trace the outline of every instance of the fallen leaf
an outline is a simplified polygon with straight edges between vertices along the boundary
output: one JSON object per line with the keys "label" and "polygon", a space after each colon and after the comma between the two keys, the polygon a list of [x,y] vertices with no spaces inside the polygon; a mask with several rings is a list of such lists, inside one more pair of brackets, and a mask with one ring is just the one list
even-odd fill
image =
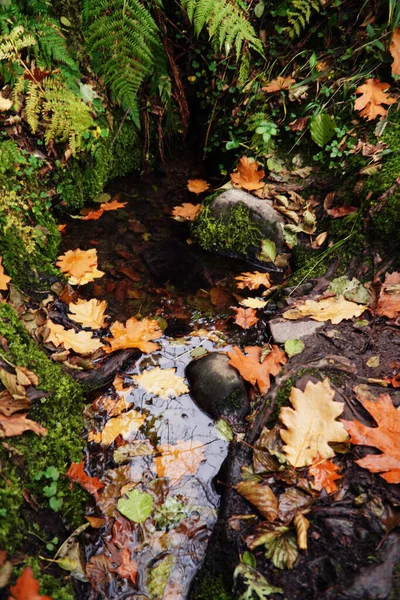
{"label": "fallen leaf", "polygon": [[311,465],[312,461],[319,455],[323,458],[330,458],[335,455],[334,450],[329,446],[329,442],[345,442],[348,438],[347,432],[341,422],[335,420],[343,411],[344,403],[333,402],[334,393],[327,378],[322,382],[315,383],[307,382],[304,392],[297,388],[293,387],[290,394],[290,400],[294,408],[288,407],[282,407],[279,415],[280,421],[287,427],[279,432],[284,442],[283,451],[291,465],[297,468]]}
{"label": "fallen leaf", "polygon": [[355,207],[345,205],[338,207],[331,208],[335,198],[335,192],[331,192],[327,194],[324,200],[324,209],[328,215],[334,218],[340,218],[357,211],[358,209]]}
{"label": "fallen leaf", "polygon": [[280,371],[282,367],[287,361],[285,353],[276,345],[272,345],[271,350],[260,364],[262,348],[256,347],[245,347],[246,355],[242,353],[240,349],[236,346],[233,347],[232,351],[228,352],[229,359],[229,364],[236,368],[244,379],[253,385],[257,385],[261,394],[265,394],[270,387],[270,375],[276,376]]}
{"label": "fallen leaf", "polygon": [[182,206],[175,206],[171,213],[173,217],[177,217],[181,220],[185,220],[192,221],[197,217],[203,205],[199,204],[194,205],[190,203],[183,203]]}
{"label": "fallen leaf", "polygon": [[298,118],[288,124],[289,128],[293,131],[303,131],[305,128],[309,120],[309,117],[298,117]]}
{"label": "fallen leaf", "polygon": [[106,522],[106,519],[102,517],[86,516],[85,517],[86,519],[89,523],[92,528],[97,529],[98,529],[104,526]]}
{"label": "fallen leaf", "polygon": [[183,477],[187,475],[195,475],[200,465],[204,459],[204,446],[199,440],[190,440],[186,441],[178,441],[174,444],[164,444],[157,446],[157,451],[162,455],[154,459],[155,468],[158,477],[168,477],[171,485],[175,484]]}
{"label": "fallen leaf", "polygon": [[79,218],[82,220],[97,220],[103,215],[104,211],[102,208],[97,209],[93,211],[94,210],[83,209],[82,212],[82,217]]}
{"label": "fallen leaf", "polygon": [[72,349],[74,352],[85,355],[90,354],[103,347],[102,342],[97,338],[92,338],[92,332],[83,331],[77,332],[72,329],[67,330],[61,325],[53,323],[50,319],[46,324],[50,332],[44,342],[52,342],[57,347],[61,345],[66,349]]}
{"label": "fallen leaf", "polygon": [[103,488],[106,485],[96,477],[91,477],[87,475],[84,469],[84,463],[82,459],[79,463],[71,463],[70,467],[66,473],[66,476],[72,481],[80,484],[81,487],[97,498],[98,494],[98,490]]}
{"label": "fallen leaf", "polygon": [[247,536],[246,541],[247,546],[252,550],[263,544],[266,550],[265,556],[272,561],[275,566],[281,569],[292,568],[299,555],[299,551],[294,533],[287,527],[272,523],[263,523],[256,527],[251,535]]}
{"label": "fallen leaf", "polygon": [[210,289],[210,300],[212,305],[220,307],[225,306],[230,304],[232,300],[231,295],[226,292],[218,287],[214,287]]}
{"label": "fallen leaf", "polygon": [[290,76],[286,77],[280,76],[269,83],[265,86],[261,88],[263,92],[272,93],[286,89],[292,86],[297,81]]}
{"label": "fallen leaf", "polygon": [[392,75],[400,75],[400,28],[396,28],[392,36],[392,39],[389,48],[390,53],[394,59],[392,65]]}
{"label": "fallen leaf", "polygon": [[236,284],[239,289],[249,288],[251,290],[257,289],[262,285],[267,288],[271,288],[271,282],[269,274],[256,271],[252,272],[246,272],[234,278],[240,283]]}
{"label": "fallen leaf", "polygon": [[194,193],[198,195],[199,194],[209,189],[210,186],[209,183],[202,179],[189,179],[187,183],[187,188],[189,191]]}
{"label": "fallen leaf", "polygon": [[137,348],[146,353],[159,349],[159,345],[150,341],[161,337],[163,333],[159,327],[158,321],[145,318],[140,321],[133,316],[124,324],[117,321],[111,325],[110,330],[113,338],[105,338],[106,341],[110,342],[111,347],[104,347],[105,353],[110,353],[117,350],[131,348]]}
{"label": "fallen leaf", "polygon": [[289,358],[290,358],[295,355],[299,354],[303,352],[305,347],[303,340],[291,339],[285,342],[284,347],[285,351]]}
{"label": "fallen leaf", "polygon": [[105,311],[107,307],[107,302],[94,299],[87,301],[79,299],[76,303],[70,303],[69,306],[70,315],[72,320],[79,323],[85,327],[96,329],[102,328],[106,325],[105,316]]}
{"label": "fallen leaf", "polygon": [[119,499],[117,506],[120,513],[132,521],[138,523],[143,523],[151,514],[153,507],[153,498],[148,492],[141,492],[137,489],[133,489],[125,494],[125,497]]}
{"label": "fallen leaf", "polygon": [[66,230],[67,226],[67,224],[58,224],[57,228],[60,233],[62,233]]}
{"label": "fallen leaf", "polygon": [[116,198],[113,199],[113,200],[103,203],[100,204],[100,208],[104,211],[110,211],[117,210],[124,207],[129,203],[125,202],[121,202]]}
{"label": "fallen leaf", "polygon": [[4,98],[0,93],[0,111],[6,111],[10,109],[13,103],[11,100]]}
{"label": "fallen leaf", "polygon": [[251,308],[237,308],[233,307],[233,310],[236,312],[235,323],[244,329],[247,329],[251,327],[256,324],[260,320],[256,316],[256,311]]}
{"label": "fallen leaf", "polygon": [[32,431],[38,435],[47,436],[47,430],[38,423],[27,418],[27,414],[14,414],[9,417],[4,417],[0,415],[0,437],[10,437],[20,435],[25,431]]}
{"label": "fallen leaf", "polygon": [[376,368],[379,366],[380,360],[380,356],[378,355],[374,355],[376,356],[371,356],[365,363],[367,367],[372,368]]}
{"label": "fallen leaf", "polygon": [[48,596],[41,596],[39,593],[39,582],[33,577],[33,573],[31,567],[26,567],[17,581],[15,585],[10,587],[11,596],[8,600],[53,600]]}
{"label": "fallen leaf", "polygon": [[240,300],[240,304],[245,307],[255,309],[264,308],[268,303],[268,301],[262,300],[258,298],[253,298],[249,297],[249,298],[242,299]]}
{"label": "fallen leaf", "polygon": [[30,385],[38,386],[39,382],[37,375],[25,367],[17,366],[15,369],[15,371],[18,383],[26,387]]}
{"label": "fallen leaf", "polygon": [[337,298],[326,298],[318,301],[310,300],[298,304],[293,308],[283,313],[283,317],[287,319],[294,320],[308,316],[319,322],[324,322],[330,320],[333,324],[337,324],[344,320],[360,316],[366,310],[365,306],[356,304],[356,303],[347,301],[342,295]]}
{"label": "fallen leaf", "polygon": [[97,269],[97,250],[94,248],[85,251],[78,249],[73,251],[69,249],[65,254],[58,257],[57,265],[63,273],[66,273],[70,276],[69,283],[73,285],[83,285],[95,279],[104,275],[105,274]]}
{"label": "fallen leaf", "polygon": [[300,513],[293,518],[293,523],[296,529],[297,535],[297,543],[299,548],[303,550],[307,550],[307,533],[310,523],[306,517]]}
{"label": "fallen leaf", "polygon": [[385,280],[381,288],[376,308],[376,313],[380,316],[385,316],[395,320],[400,312],[400,272],[394,272],[390,274],[386,273]]}
{"label": "fallen leaf", "polygon": [[8,288],[8,284],[11,280],[11,277],[7,276],[4,272],[4,268],[2,264],[2,257],[0,257],[0,290],[7,290]]}
{"label": "fallen leaf", "polygon": [[251,161],[248,157],[244,156],[240,158],[237,168],[237,171],[230,175],[234,187],[240,187],[248,191],[260,189],[264,186],[264,182],[260,181],[264,178],[265,173],[264,170],[258,170],[258,165],[257,161]]}
{"label": "fallen leaf", "polygon": [[26,396],[16,399],[10,394],[8,390],[3,390],[0,394],[0,415],[5,415],[3,416],[8,417],[15,413],[21,411],[30,409],[30,399]]}
{"label": "fallen leaf", "polygon": [[377,423],[377,427],[368,427],[356,420],[352,421],[341,420],[350,436],[350,443],[378,448],[382,454],[368,454],[355,462],[361,467],[367,469],[373,473],[378,473],[389,483],[400,483],[400,413],[394,406],[389,393],[382,394],[377,398],[371,399],[368,389],[363,386],[358,386],[354,389],[357,398]]}
{"label": "fallen leaf", "polygon": [[241,481],[234,486],[237,491],[250,503],[257,508],[261,515],[269,521],[274,521],[278,516],[278,500],[270,487],[254,481],[248,480],[250,481]]}
{"label": "fallen leaf", "polygon": [[366,80],[364,84],[356,88],[355,94],[361,94],[361,96],[355,100],[354,110],[360,111],[360,115],[368,120],[374,120],[378,115],[387,116],[387,109],[382,106],[382,104],[392,105],[398,101],[394,98],[389,96],[385,91],[390,87],[389,83],[382,83],[377,79],[371,78]]}
{"label": "fallen leaf", "polygon": [[132,377],[136,384],[142,388],[148,393],[153,394],[161,398],[166,399],[173,397],[177,397],[189,392],[189,389],[184,382],[184,378],[176,375],[176,369],[174,368],[162,369],[158,366],[151,369],[144,371],[140,374]]}
{"label": "fallen leaf", "polygon": [[89,432],[88,436],[88,440],[104,445],[110,445],[120,434],[124,439],[128,439],[131,434],[137,432],[146,419],[146,416],[135,410],[130,410],[130,411],[122,414],[114,418],[110,418],[105,425],[102,431],[98,433]]}
{"label": "fallen leaf", "polygon": [[323,489],[329,494],[331,494],[337,491],[338,487],[335,481],[341,479],[340,468],[329,460],[324,459],[318,454],[309,468],[309,475],[314,478],[313,487],[319,491]]}

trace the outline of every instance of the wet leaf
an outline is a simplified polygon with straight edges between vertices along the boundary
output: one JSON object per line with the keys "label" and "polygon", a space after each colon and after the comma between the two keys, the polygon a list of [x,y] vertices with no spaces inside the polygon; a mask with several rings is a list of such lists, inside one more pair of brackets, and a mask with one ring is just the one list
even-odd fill
{"label": "wet leaf", "polygon": [[100,208],[96,210],[92,210],[84,209],[80,212],[84,215],[80,217],[75,216],[72,218],[79,218],[82,220],[98,220],[104,213],[104,209]]}
{"label": "wet leaf", "polygon": [[158,527],[163,529],[175,527],[179,524],[181,520],[187,516],[186,504],[174,496],[168,496],[164,503],[158,507],[154,514],[154,519]]}
{"label": "wet leaf", "polygon": [[388,110],[382,106],[384,104],[389,105],[394,104],[397,100],[389,96],[385,91],[390,88],[390,83],[382,83],[377,79],[371,78],[366,80],[364,84],[356,88],[355,94],[361,94],[360,97],[356,99],[354,106],[355,110],[360,111],[360,115],[368,120],[374,120],[378,115],[386,116]]}
{"label": "wet leaf", "polygon": [[298,488],[292,486],[285,490],[279,497],[279,519],[287,524],[290,523],[297,514],[302,513],[312,505],[314,501],[312,497],[306,494]]}
{"label": "wet leaf", "polygon": [[8,437],[20,435],[26,431],[32,431],[38,435],[47,436],[47,430],[38,423],[27,418],[27,414],[14,414],[9,417],[4,417],[0,414],[0,437]]}
{"label": "wet leaf", "polygon": [[105,311],[107,307],[107,301],[100,301],[96,299],[92,299],[88,301],[80,300],[76,303],[69,303],[70,318],[74,321],[81,324],[85,327],[89,327],[95,329],[103,328],[106,324],[105,317]]}
{"label": "wet leaf", "polygon": [[236,568],[233,575],[236,587],[238,580],[241,580],[245,588],[245,590],[240,596],[236,595],[238,600],[253,600],[253,598],[258,598],[259,600],[263,600],[272,594],[283,593],[283,589],[270,584],[265,577],[254,568],[242,562]]}
{"label": "wet leaf", "polygon": [[382,286],[376,308],[376,313],[380,316],[385,316],[395,320],[400,312],[400,272],[394,272],[385,275],[385,281]]}
{"label": "wet leaf", "polygon": [[105,202],[100,204],[100,207],[104,212],[117,210],[124,207],[129,203],[125,202],[120,202],[117,197],[114,197],[111,201]]}
{"label": "wet leaf", "polygon": [[392,36],[392,39],[389,48],[390,53],[394,59],[392,65],[392,75],[400,75],[400,28],[396,28]]}
{"label": "wet leaf", "polygon": [[188,440],[186,441],[177,441],[176,444],[164,444],[157,446],[157,451],[162,455],[155,458],[154,462],[157,475],[159,478],[168,477],[171,485],[175,484],[182,478],[187,475],[194,475],[205,458],[204,451],[204,446],[199,440]]}
{"label": "wet leaf", "polygon": [[75,251],[70,250],[58,257],[57,264],[62,272],[67,274],[70,276],[69,283],[73,285],[83,285],[95,279],[104,275],[105,274],[97,269],[97,250],[94,248],[84,251],[79,249],[73,250]]}
{"label": "wet leaf", "polygon": [[164,592],[169,580],[175,561],[175,557],[171,554],[167,554],[153,566],[148,572],[147,585],[150,595],[153,600],[163,600],[164,596]]}
{"label": "wet leaf", "polygon": [[277,425],[271,430],[265,427],[264,427],[259,437],[254,446],[253,457],[253,464],[255,473],[272,472],[281,470],[283,465],[287,465],[286,458],[282,451],[282,441],[279,432],[281,428]]}
{"label": "wet leaf", "polygon": [[232,309],[236,312],[235,323],[244,329],[248,329],[257,323],[260,320],[256,316],[256,311],[251,308],[234,308]]}
{"label": "wet leaf", "polygon": [[4,268],[2,264],[2,257],[0,257],[0,290],[6,290],[8,289],[8,285],[11,280],[11,277],[7,276],[4,271]]}
{"label": "wet leaf", "polygon": [[53,323],[50,319],[46,324],[49,330],[49,334],[45,340],[46,343],[51,342],[57,347],[61,345],[66,349],[71,349],[75,352],[84,355],[90,354],[103,347],[103,345],[99,339],[92,337],[92,332],[83,331],[77,332],[72,329],[67,330],[61,325]]}
{"label": "wet leaf", "polygon": [[234,278],[240,283],[236,284],[239,289],[249,288],[251,290],[257,289],[262,285],[267,288],[271,287],[270,277],[268,273],[263,273],[256,271],[252,272],[246,272]]}
{"label": "wet leaf", "polygon": [[248,308],[257,309],[265,307],[268,303],[268,301],[262,300],[258,298],[254,298],[248,297],[250,298],[242,299],[240,302],[240,304]]}
{"label": "wet leaf", "polygon": [[81,487],[90,493],[97,497],[98,490],[103,488],[105,484],[96,477],[91,477],[87,475],[84,469],[84,463],[82,459],[79,463],[71,463],[70,467],[66,473],[66,476],[72,481],[80,484]]}
{"label": "wet leaf", "polygon": [[172,211],[172,216],[177,218],[177,220],[182,220],[193,221],[199,214],[202,208],[201,204],[194,205],[190,203],[183,203],[182,206],[175,206]]}
{"label": "wet leaf", "polygon": [[15,585],[10,587],[11,596],[9,600],[53,600],[48,596],[41,596],[39,593],[39,582],[33,577],[33,573],[31,567],[26,567],[17,581]]}
{"label": "wet leaf", "polygon": [[134,489],[126,493],[125,497],[120,498],[117,504],[118,511],[127,518],[136,523],[142,523],[151,515],[153,508],[153,498],[148,492],[141,492],[137,489]]}
{"label": "wet leaf", "polygon": [[144,371],[140,374],[132,377],[136,384],[143,388],[147,393],[156,395],[161,398],[166,399],[173,397],[178,397],[189,392],[189,389],[184,382],[184,378],[176,375],[176,368],[162,369],[158,366],[151,369]]}
{"label": "wet leaf", "polygon": [[126,440],[131,434],[137,432],[146,419],[146,416],[135,410],[131,410],[128,412],[120,415],[114,418],[109,419],[101,432],[97,433],[89,432],[88,436],[88,440],[105,445],[110,445],[120,435]]}
{"label": "wet leaf", "polygon": [[137,570],[136,561],[132,560],[130,555],[130,551],[128,547],[123,547],[119,550],[113,542],[106,541],[106,547],[110,555],[111,562],[113,563],[109,570],[112,572],[117,573],[121,578],[128,579],[134,584],[136,584],[137,574]]}
{"label": "wet leaf", "polygon": [[136,440],[124,446],[118,447],[114,452],[113,457],[114,463],[121,464],[125,462],[129,462],[133,458],[140,456],[150,456],[155,454],[155,450],[148,440]]}
{"label": "wet leaf", "polygon": [[129,348],[137,348],[146,353],[159,349],[159,345],[149,341],[160,338],[163,334],[157,321],[145,318],[140,321],[133,316],[124,324],[118,321],[111,325],[110,330],[113,338],[105,338],[106,341],[110,342],[111,347],[105,347],[106,354],[117,350]]}
{"label": "wet leaf", "polygon": [[374,473],[378,473],[389,483],[400,483],[400,413],[394,406],[389,394],[382,394],[377,398],[371,399],[368,389],[363,386],[357,386],[354,390],[359,401],[375,420],[377,427],[368,427],[356,420],[352,421],[341,420],[349,434],[351,443],[374,447],[380,450],[382,454],[367,454],[364,458],[354,461],[360,466]]}
{"label": "wet leaf", "polygon": [[287,319],[294,320],[309,316],[314,320],[321,322],[331,320],[332,324],[337,324],[344,320],[354,317],[359,317],[366,309],[366,307],[346,300],[342,295],[338,298],[326,298],[318,301],[308,300],[304,302],[300,302],[293,308],[283,313],[283,317]]}
{"label": "wet leaf", "polygon": [[341,422],[335,420],[343,411],[344,404],[340,402],[333,402],[334,393],[327,378],[322,382],[315,383],[307,382],[304,392],[293,387],[290,394],[290,400],[294,408],[286,407],[281,408],[279,418],[287,429],[281,429],[281,436],[286,445],[282,448],[289,461],[295,468],[311,465],[313,460],[318,454],[323,458],[332,458],[335,453],[328,443],[335,442],[345,442],[348,438],[346,431]]}
{"label": "wet leaf", "polygon": [[217,434],[219,438],[229,442],[233,440],[234,439],[234,435],[232,429],[225,419],[221,418],[219,419],[218,419],[214,426],[216,430]]}
{"label": "wet leaf", "polygon": [[299,354],[303,352],[305,347],[303,342],[302,340],[290,339],[292,340],[287,340],[284,345],[284,347],[285,351],[289,358],[290,358],[295,355]]}
{"label": "wet leaf", "polygon": [[278,500],[270,487],[259,483],[258,482],[249,480],[250,481],[242,481],[236,484],[235,489],[250,503],[257,508],[261,515],[269,521],[274,521],[278,516]]}
{"label": "wet leaf", "polygon": [[264,178],[265,173],[264,170],[258,170],[259,165],[258,165],[257,161],[252,161],[248,157],[244,156],[240,158],[237,168],[237,171],[231,174],[231,180],[235,188],[236,187],[240,187],[248,191],[260,189],[264,186],[264,182],[260,181]]}
{"label": "wet leaf", "polygon": [[197,195],[208,190],[210,186],[208,182],[203,179],[189,179],[187,183],[187,189],[191,192],[197,194]]}
{"label": "wet leaf", "polygon": [[293,523],[296,529],[297,535],[297,543],[299,548],[303,550],[307,550],[307,533],[310,523],[306,517],[300,513],[294,517]]}
{"label": "wet leaf", "polygon": [[299,555],[299,551],[295,535],[286,528],[282,527],[280,533],[271,534],[270,539],[266,540],[264,543],[266,550],[265,556],[272,561],[275,566],[280,569],[292,569]]}
{"label": "wet leaf", "polygon": [[270,386],[270,375],[276,376],[280,371],[282,367],[287,361],[285,353],[277,346],[273,345],[270,352],[260,364],[261,352],[261,348],[257,347],[245,347],[246,355],[235,345],[228,354],[230,359],[229,364],[236,368],[245,380],[250,382],[253,385],[257,385],[261,394],[266,393]]}
{"label": "wet leaf", "polygon": [[320,491],[323,489],[329,494],[336,492],[338,488],[336,481],[341,479],[340,468],[329,460],[324,460],[318,455],[314,460],[309,469],[309,475],[315,479],[313,484],[314,488]]}
{"label": "wet leaf", "polygon": [[264,92],[268,93],[272,93],[280,91],[288,88],[295,84],[296,80],[289,76],[285,77],[280,76],[269,83],[265,86],[261,88]]}

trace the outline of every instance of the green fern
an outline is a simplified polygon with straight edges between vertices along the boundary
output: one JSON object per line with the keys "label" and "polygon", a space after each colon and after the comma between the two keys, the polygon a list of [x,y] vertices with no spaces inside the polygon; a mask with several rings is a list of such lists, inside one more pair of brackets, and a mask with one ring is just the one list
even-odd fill
{"label": "green fern", "polygon": [[285,29],[291,39],[293,39],[300,36],[302,31],[306,28],[314,11],[319,12],[320,8],[319,0],[291,0],[291,6],[287,12],[287,16],[289,24]]}
{"label": "green fern", "polygon": [[15,60],[22,49],[36,45],[36,40],[33,35],[25,31],[24,27],[19,25],[15,27],[7,34],[2,36],[3,38],[0,43],[0,60]]}
{"label": "green fern", "polygon": [[199,35],[204,28],[207,28],[209,36],[212,41],[214,46],[220,49],[224,48],[228,55],[233,47],[238,60],[244,47],[248,45],[259,53],[263,52],[262,44],[257,35],[253,27],[248,20],[246,13],[237,2],[228,0],[181,0],[182,6],[187,12],[189,19],[193,24],[196,35]]}

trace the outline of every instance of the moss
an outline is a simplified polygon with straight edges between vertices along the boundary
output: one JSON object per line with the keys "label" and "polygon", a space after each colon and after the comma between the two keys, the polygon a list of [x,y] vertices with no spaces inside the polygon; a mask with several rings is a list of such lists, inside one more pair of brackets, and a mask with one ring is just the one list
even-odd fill
{"label": "moss", "polygon": [[261,234],[260,230],[251,218],[249,209],[243,203],[239,203],[231,209],[228,220],[221,217],[217,218],[211,215],[210,207],[207,205],[198,218],[194,220],[192,224],[191,233],[203,249],[210,251],[225,251],[240,255],[246,255],[250,247],[259,245],[261,238]]}
{"label": "moss", "polygon": [[222,577],[214,578],[208,574],[205,574],[195,588],[194,592],[189,595],[190,600],[234,600],[231,591]]}
{"label": "moss", "polygon": [[48,508],[48,501],[43,492],[44,482],[35,480],[35,475],[53,465],[61,474],[56,486],[63,499],[63,503],[60,513],[72,527],[81,524],[84,509],[88,496],[84,491],[78,488],[71,490],[68,479],[64,475],[71,462],[81,460],[84,443],[82,438],[83,424],[82,412],[83,394],[81,388],[42,352],[28,336],[10,305],[2,304],[0,308],[0,333],[8,342],[9,351],[5,357],[13,364],[27,367],[36,373],[39,378],[39,389],[45,391],[47,396],[36,402],[30,412],[30,418],[42,424],[48,431],[47,437],[41,437],[29,431],[11,441],[18,454],[12,455],[14,460],[9,460],[3,447],[0,451],[0,459],[3,464],[3,477],[0,496],[5,502],[7,513],[0,521],[0,547],[5,547],[11,551],[19,550],[27,529],[32,525],[21,521],[21,508],[23,504],[23,490],[28,489],[34,494],[44,508]]}
{"label": "moss", "polygon": [[275,403],[275,407],[274,411],[269,420],[268,427],[272,428],[277,418],[280,411],[281,406],[289,404],[289,399],[291,390],[294,385],[295,377],[287,380],[284,384],[278,391],[276,395]]}

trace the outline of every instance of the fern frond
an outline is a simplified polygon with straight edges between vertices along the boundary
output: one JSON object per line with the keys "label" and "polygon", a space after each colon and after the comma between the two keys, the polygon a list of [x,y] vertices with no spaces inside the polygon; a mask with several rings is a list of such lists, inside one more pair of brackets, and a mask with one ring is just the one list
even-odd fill
{"label": "fern frond", "polygon": [[9,34],[4,35],[0,43],[0,60],[6,60],[15,59],[23,48],[35,46],[37,42],[34,36],[26,32],[24,26],[15,26]]}
{"label": "fern frond", "polygon": [[320,5],[319,0],[291,0],[291,6],[287,11],[287,16],[289,25],[283,30],[288,33],[289,37],[292,39],[301,35],[301,33],[306,27],[309,22],[313,12],[320,12]]}
{"label": "fern frond", "polygon": [[31,129],[32,133],[36,133],[39,125],[40,105],[40,90],[37,84],[32,81],[29,81],[28,88],[25,105],[26,119],[28,124]]}

